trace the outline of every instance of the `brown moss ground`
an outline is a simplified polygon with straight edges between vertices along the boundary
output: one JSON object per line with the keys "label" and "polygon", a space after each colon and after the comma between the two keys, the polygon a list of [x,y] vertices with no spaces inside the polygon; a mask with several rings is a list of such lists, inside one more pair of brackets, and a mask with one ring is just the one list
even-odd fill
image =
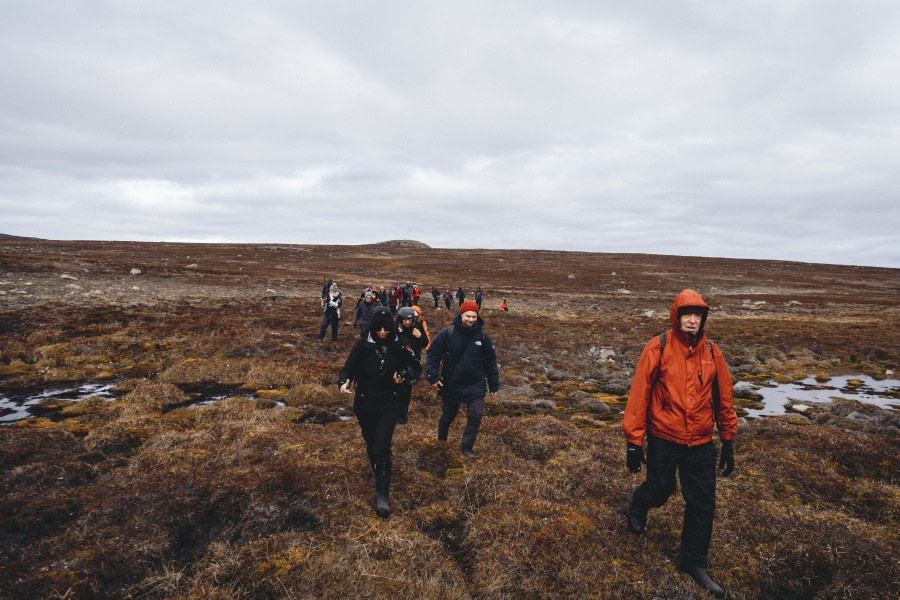
{"label": "brown moss ground", "polygon": [[[44,417],[0,429],[0,597],[344,598],[349,596],[447,598],[700,598],[697,587],[674,571],[683,509],[680,497],[652,514],[646,536],[631,536],[621,514],[640,478],[625,471],[619,411],[642,344],[666,327],[669,299],[684,286],[696,287],[715,306],[709,328],[738,377],[864,372],[879,376],[896,367],[900,279],[896,270],[672,257],[368,248],[372,261],[359,260],[360,248],[36,242],[0,243],[0,278],[29,293],[0,295],[0,388],[7,390],[55,382],[116,381],[116,401],[46,402]],[[741,424],[735,475],[721,480],[710,570],[738,598],[875,598],[897,588],[899,493],[897,487],[898,416],[843,400],[809,415]],[[319,320],[316,300],[322,273],[335,276],[347,293],[371,280],[407,279],[447,287],[483,285],[491,308],[502,293],[511,299],[512,313],[485,312],[488,328],[497,343],[505,389],[490,405],[478,443],[479,461],[463,461],[456,446],[463,423],[456,422],[448,445],[433,439],[440,406],[422,384],[416,391],[410,423],[395,435],[391,520],[377,520],[356,422],[336,419],[349,412],[348,399],[336,394],[337,373],[353,339],[348,327],[336,344],[314,342]],[[191,386],[226,385],[236,396],[202,408],[184,408]],[[425,310],[433,332],[449,320],[447,311]],[[61,272],[76,274],[83,289],[66,288]],[[145,271],[138,279],[126,275],[134,265]]]}

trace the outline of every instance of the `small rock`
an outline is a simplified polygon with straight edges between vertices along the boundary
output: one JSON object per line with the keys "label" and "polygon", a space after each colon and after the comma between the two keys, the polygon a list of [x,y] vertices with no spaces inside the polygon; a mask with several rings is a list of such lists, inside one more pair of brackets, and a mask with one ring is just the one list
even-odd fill
{"label": "small rock", "polygon": [[188,267],[185,268],[192,269],[197,269],[199,264],[193,263],[186,266]]}
{"label": "small rock", "polygon": [[135,276],[135,275],[139,275],[143,272],[140,269],[136,268],[132,268],[130,271],[130,275]]}
{"label": "small rock", "polygon": [[801,404],[795,404],[790,407],[793,411],[800,413],[805,413],[811,409],[811,407],[807,405]]}
{"label": "small rock", "polygon": [[278,293],[274,290],[270,288],[267,288],[266,293],[273,294],[273,295]]}
{"label": "small rock", "polygon": [[887,369],[885,372],[885,376],[890,377],[891,377],[894,375],[894,371],[890,369]]}
{"label": "small rock", "polygon": [[82,289],[82,286],[81,286],[77,284],[71,283],[64,286],[69,289],[78,290]]}
{"label": "small rock", "polygon": [[67,274],[61,274],[59,277],[62,279],[67,280],[78,281],[79,278],[75,276]]}
{"label": "small rock", "polygon": [[573,274],[568,274],[568,279],[575,279],[575,275]]}
{"label": "small rock", "polygon": [[848,414],[846,418],[858,421],[871,421],[874,419],[867,415],[855,411]]}
{"label": "small rock", "polygon": [[130,289],[133,291],[140,291],[140,288],[138,286],[134,286]]}

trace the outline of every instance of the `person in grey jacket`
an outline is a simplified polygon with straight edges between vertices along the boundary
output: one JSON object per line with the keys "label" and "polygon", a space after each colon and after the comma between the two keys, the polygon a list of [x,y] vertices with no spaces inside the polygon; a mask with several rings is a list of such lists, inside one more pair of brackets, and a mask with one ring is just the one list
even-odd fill
{"label": "person in grey jacket", "polygon": [[499,372],[494,344],[483,328],[484,322],[478,315],[478,305],[471,300],[463,302],[453,323],[441,330],[433,340],[427,352],[426,375],[429,382],[442,398],[442,412],[438,425],[437,440],[446,441],[449,433],[449,429],[459,410],[460,404],[467,404],[467,420],[461,440],[461,451],[466,458],[476,458],[473,449],[483,415],[486,393],[494,397],[499,388]]}
{"label": "person in grey jacket", "polygon": [[364,337],[366,333],[375,310],[379,305],[375,300],[371,290],[366,290],[362,299],[358,302],[352,323],[353,327],[359,326],[360,330],[360,337]]}

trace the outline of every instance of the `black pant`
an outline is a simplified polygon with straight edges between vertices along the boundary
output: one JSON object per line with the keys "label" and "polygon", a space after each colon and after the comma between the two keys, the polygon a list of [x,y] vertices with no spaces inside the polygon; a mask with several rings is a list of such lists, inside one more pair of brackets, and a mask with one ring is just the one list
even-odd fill
{"label": "black pant", "polygon": [[330,324],[332,333],[331,340],[337,340],[339,319],[336,315],[330,315],[326,312],[323,317],[318,339],[323,341],[325,336],[328,325]]}
{"label": "black pant", "polygon": [[[474,445],[482,419],[485,403],[485,396],[470,399],[467,403],[467,421],[461,438],[461,448],[465,450],[471,450]],[[442,412],[438,425],[438,440],[447,440],[449,429],[458,414],[460,403],[443,400],[442,405]]]}
{"label": "black pant", "polygon": [[697,567],[706,568],[715,510],[716,462],[717,455],[715,445],[711,442],[698,446],[688,446],[647,435],[647,474],[645,482],[635,490],[632,501],[635,507],[642,510],[663,506],[676,489],[675,473],[677,469],[683,497],[686,503],[681,540],[681,564],[686,567]]}
{"label": "black pant", "polygon": [[367,454],[370,462],[373,466],[377,464],[385,464],[390,465],[392,457],[391,445],[392,438],[399,414],[399,409],[369,411],[355,406],[354,410],[361,429],[362,436],[366,444]]}

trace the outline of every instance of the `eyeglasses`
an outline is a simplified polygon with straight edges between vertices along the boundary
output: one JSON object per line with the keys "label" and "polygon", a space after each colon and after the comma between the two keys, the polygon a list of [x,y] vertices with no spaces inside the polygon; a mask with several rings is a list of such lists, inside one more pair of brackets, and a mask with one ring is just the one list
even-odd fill
{"label": "eyeglasses", "polygon": [[390,328],[388,327],[381,326],[376,329],[376,331],[390,331]]}

